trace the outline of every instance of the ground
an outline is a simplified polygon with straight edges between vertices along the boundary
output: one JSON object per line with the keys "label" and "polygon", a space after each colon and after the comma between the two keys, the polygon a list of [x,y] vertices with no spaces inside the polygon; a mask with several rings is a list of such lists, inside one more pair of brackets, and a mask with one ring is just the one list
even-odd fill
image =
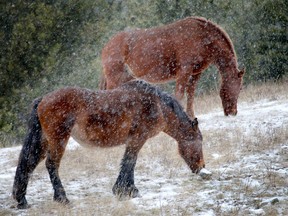
{"label": "ground", "polygon": [[112,187],[118,175],[120,161],[124,152],[124,146],[108,149],[87,149],[80,146],[71,139],[61,164],[60,175],[68,197],[72,203],[66,207],[52,201],[53,195],[52,186],[43,162],[37,167],[31,178],[27,191],[27,199],[32,208],[25,210],[18,210],[11,194],[17,161],[21,146],[0,149],[0,215],[137,215],[270,215],[288,215],[288,108],[287,83],[283,83],[243,89],[240,97],[238,107],[238,115],[234,117],[224,117],[219,96],[215,95],[198,97],[195,104],[196,108],[196,113],[203,136],[203,145],[206,168],[213,173],[209,180],[204,180],[196,174],[192,174],[177,152],[177,143],[171,138],[163,133],[148,141],[144,146],[139,155],[135,172],[135,183],[141,193],[141,197],[129,200],[119,201],[112,193]]}

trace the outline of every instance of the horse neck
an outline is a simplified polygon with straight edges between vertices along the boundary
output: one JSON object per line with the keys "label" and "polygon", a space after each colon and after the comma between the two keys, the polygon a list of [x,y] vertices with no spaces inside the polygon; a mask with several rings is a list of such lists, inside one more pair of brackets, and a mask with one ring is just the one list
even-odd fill
{"label": "horse neck", "polygon": [[[167,118],[166,123],[166,127],[164,131],[167,134],[173,138],[178,142],[188,138],[189,133],[191,126],[189,122],[181,120],[175,115],[175,116]],[[170,115],[172,115],[171,113]]]}
{"label": "horse neck", "polygon": [[222,81],[229,81],[231,78],[239,76],[238,75],[238,65],[236,56],[234,52],[227,52],[219,56],[219,57],[215,62],[216,66],[218,69],[222,78]]}
{"label": "horse neck", "polygon": [[236,76],[238,72],[238,65],[237,56],[235,51],[234,46],[229,36],[221,27],[214,24],[210,23],[210,27],[212,34],[210,37],[214,37],[219,39],[218,40],[214,40],[214,42],[212,46],[213,48],[216,52],[214,52],[214,63],[218,69],[222,77],[223,78],[227,77],[227,78]]}

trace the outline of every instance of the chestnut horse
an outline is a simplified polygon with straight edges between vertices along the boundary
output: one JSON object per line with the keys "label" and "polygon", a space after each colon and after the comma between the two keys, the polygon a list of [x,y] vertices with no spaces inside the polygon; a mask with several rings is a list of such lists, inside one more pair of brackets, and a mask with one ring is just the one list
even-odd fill
{"label": "chestnut horse", "polygon": [[175,96],[180,101],[187,92],[187,113],[194,118],[193,99],[194,101],[194,92],[201,73],[211,64],[215,64],[221,74],[222,80],[220,94],[225,115],[237,115],[237,100],[240,92],[244,70],[239,70],[236,56],[232,42],[226,32],[220,27],[204,18],[196,17],[190,17],[164,26],[147,29],[139,29],[121,32],[115,35],[104,47],[102,51],[102,60],[103,72],[102,79],[100,83],[100,89],[112,89],[134,78],[139,78],[151,83],[163,83],[169,81],[176,80]]}
{"label": "chestnut horse", "polygon": [[72,137],[81,144],[100,147],[112,147],[126,143],[126,149],[121,164],[120,172],[113,189],[113,193],[120,197],[136,197],[140,194],[134,184],[134,169],[139,151],[147,140],[162,131],[174,138],[178,143],[178,151],[193,173],[197,173],[205,166],[202,151],[202,136],[198,126],[197,119],[191,120],[176,99],[143,81],[130,81],[113,90],[108,91],[93,91],[86,89],[71,87],[64,88],[45,95],[43,98],[35,100],[29,122],[28,133],[21,151],[15,177],[13,188],[13,196],[18,203],[18,208],[27,208],[28,206],[25,196],[29,177],[40,161],[46,157],[46,165],[54,191],[54,200],[64,204],[69,202],[67,198],[58,173],[60,162],[69,138]]}

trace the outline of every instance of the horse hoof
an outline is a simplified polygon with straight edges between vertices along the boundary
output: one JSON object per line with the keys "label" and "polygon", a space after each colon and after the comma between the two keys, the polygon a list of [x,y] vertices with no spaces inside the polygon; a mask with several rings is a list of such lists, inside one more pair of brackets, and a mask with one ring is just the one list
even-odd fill
{"label": "horse hoof", "polygon": [[27,209],[31,207],[30,204],[29,206],[25,197],[23,197],[23,198],[19,200],[17,207],[19,209]]}
{"label": "horse hoof", "polygon": [[130,198],[133,198],[140,197],[139,191],[135,186],[127,187],[122,187],[124,188],[114,186],[113,189],[113,194],[117,196],[119,200],[126,200]]}
{"label": "horse hoof", "polygon": [[130,192],[129,197],[133,198],[140,197],[140,195],[139,190],[135,187],[133,188],[132,188]]}
{"label": "horse hoof", "polygon": [[68,197],[56,197],[58,198],[54,198],[54,202],[55,201],[62,204],[66,205],[70,203],[70,201],[66,198]]}
{"label": "horse hoof", "polygon": [[31,207],[32,206],[27,204],[29,203],[19,203],[17,206],[18,209],[27,209]]}

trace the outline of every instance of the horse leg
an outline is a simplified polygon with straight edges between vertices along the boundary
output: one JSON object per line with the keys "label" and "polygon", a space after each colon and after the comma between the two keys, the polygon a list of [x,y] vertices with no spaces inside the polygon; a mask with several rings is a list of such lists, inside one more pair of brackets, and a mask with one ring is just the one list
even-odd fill
{"label": "horse leg", "polygon": [[116,61],[108,65],[104,65],[103,70],[106,75],[106,89],[113,89],[121,85],[122,84],[127,82],[133,79],[133,78],[129,73],[127,70],[130,70],[127,68],[126,70],[126,66],[124,60],[122,61]]}
{"label": "horse leg", "polygon": [[193,75],[191,77],[188,82],[187,89],[187,104],[186,111],[189,116],[193,119],[195,118],[193,103],[194,105],[194,95],[197,84],[197,80],[198,81],[200,77],[200,72],[199,74]]}
{"label": "horse leg", "polygon": [[130,143],[127,146],[121,164],[121,169],[118,177],[115,184],[114,185],[112,190],[114,195],[118,196],[121,199],[125,197],[129,197],[134,198],[139,196],[139,190],[135,187],[134,182],[134,169],[136,164],[137,156],[141,148],[145,142],[141,143],[141,145],[139,145],[139,141],[138,143],[134,145]]}
{"label": "horse leg", "polygon": [[69,200],[67,199],[65,191],[60,179],[59,174],[59,170],[60,162],[64,153],[66,145],[69,137],[59,142],[53,142],[54,146],[48,150],[48,153],[46,163],[46,167],[48,171],[50,178],[54,191],[54,201],[56,201],[65,204],[69,203]]}
{"label": "horse leg", "polygon": [[185,78],[187,77],[182,76],[180,77],[176,80],[175,92],[175,96],[176,98],[179,102],[183,99],[186,86],[187,79]]}

